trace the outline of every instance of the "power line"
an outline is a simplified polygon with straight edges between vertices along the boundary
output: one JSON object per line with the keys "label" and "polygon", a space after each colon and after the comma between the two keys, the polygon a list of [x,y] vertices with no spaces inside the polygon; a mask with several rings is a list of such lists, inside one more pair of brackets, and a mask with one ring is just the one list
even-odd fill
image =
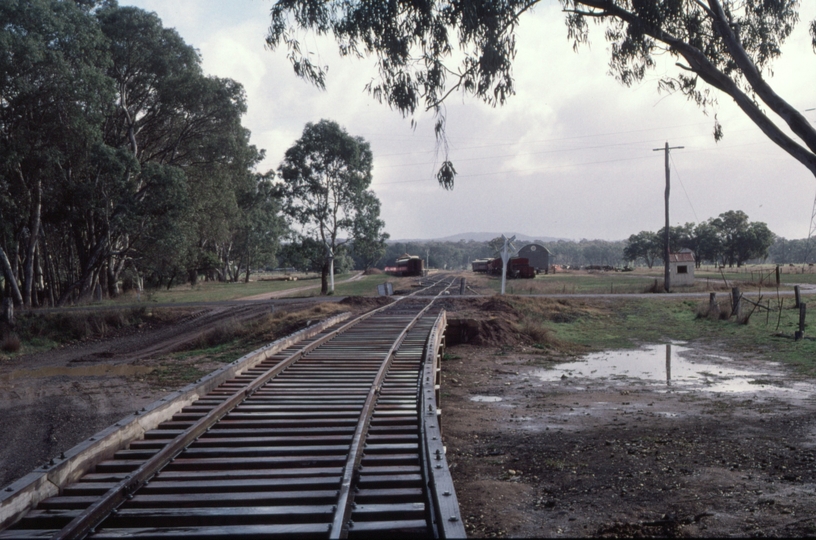
{"label": "power line", "polygon": [[[623,143],[613,143],[588,147],[562,148],[520,153],[516,152],[489,156],[482,156],[471,158],[454,158],[455,163],[459,163],[489,159],[499,159],[511,157],[561,152],[561,153],[578,151],[626,146],[636,146],[651,142],[650,140],[643,140]],[[698,148],[690,151],[696,152],[707,151],[721,151],[748,146],[767,145],[767,140],[760,141],[729,145],[721,144],[714,148]],[[414,162],[407,165],[403,163],[397,163],[377,166],[378,170],[420,165],[433,165],[438,161],[424,161],[422,162]],[[429,153],[426,151],[411,152],[390,154],[376,154],[375,159],[385,157],[417,155]],[[520,143],[509,143],[504,145],[464,147],[457,151],[470,150],[499,146],[514,146]],[[703,135],[685,137],[684,140],[703,137]],[[743,132],[752,130],[739,130]],[[580,162],[574,165],[581,165]]]}
{"label": "power line", "polygon": [[[506,169],[484,173],[472,174],[457,174],[456,180],[501,175],[508,175],[546,171],[602,164],[651,159],[644,157],[626,158],[592,161],[573,162],[557,165],[519,169]],[[707,152],[715,150],[719,151],[747,146],[764,145],[765,141],[756,142],[713,148],[688,149],[688,153]],[[384,182],[379,182],[375,180],[372,187],[396,184],[423,182],[429,182],[433,178],[427,177],[408,180],[400,180]],[[377,170],[386,169],[414,167],[426,165],[437,165],[436,160],[427,162],[382,166],[378,166]],[[518,154],[508,154],[503,156],[497,156],[493,158],[512,157]],[[473,161],[481,158],[473,158],[469,160],[463,160],[457,159],[456,162]],[[516,179],[522,179],[512,177],[507,180]]]}
{"label": "power line", "polygon": [[696,212],[682,180],[679,175],[679,171],[670,153],[669,158],[674,169],[679,182],[683,190],[687,200],[691,208],[695,218],[695,223],[699,223],[699,220],[697,216]]}
{"label": "power line", "polygon": [[[543,139],[528,141],[521,143],[519,141],[507,142],[491,142],[488,144],[469,146],[458,146],[454,144],[451,149],[459,151],[466,150],[476,150],[484,148],[493,148],[499,146],[514,146],[519,144],[523,144],[527,146],[538,144],[584,139],[597,137],[616,136],[634,133],[641,133],[645,132],[703,125],[707,125],[708,122],[702,123],[694,123],[633,130],[609,132]],[[479,138],[472,138],[466,139],[456,136],[450,136],[451,140],[495,141],[497,139]],[[402,153],[381,154],[376,157],[387,157],[403,155],[412,155],[418,152],[400,152]],[[386,139],[395,141],[414,140],[413,138],[398,137]],[[620,144],[636,144],[649,141],[640,141],[629,143],[617,143]]]}
{"label": "power line", "polygon": [[[566,168],[572,168],[577,164],[569,163],[567,164],[545,167],[539,167],[524,169],[503,170],[477,174],[458,174],[456,177],[457,180],[490,176],[503,175],[511,173],[538,172]],[[586,165],[603,164],[616,162],[635,161],[649,159],[644,157],[637,157],[633,158],[627,158],[579,163],[582,165]],[[423,182],[428,182],[429,178],[418,178],[420,179],[405,180],[386,182],[374,182],[373,187],[384,185]]]}

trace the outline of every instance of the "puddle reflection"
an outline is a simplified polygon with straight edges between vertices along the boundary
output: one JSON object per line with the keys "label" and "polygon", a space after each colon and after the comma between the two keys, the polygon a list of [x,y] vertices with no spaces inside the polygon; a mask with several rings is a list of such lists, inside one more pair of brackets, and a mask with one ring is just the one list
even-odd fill
{"label": "puddle reflection", "polygon": [[[580,361],[557,365],[552,369],[540,369],[535,371],[535,375],[544,381],[568,380],[574,378],[638,382],[674,388],[693,386],[709,391],[722,392],[749,392],[771,387],[775,390],[786,390],[775,385],[774,380],[784,375],[778,371],[761,372],[729,366],[730,359],[717,355],[701,355],[697,352],[695,361],[687,358],[693,350],[678,343],[669,343],[649,346],[637,350],[609,351],[587,355]],[[807,385],[809,391],[813,391],[812,385]],[[718,363],[705,362],[716,359]]]}

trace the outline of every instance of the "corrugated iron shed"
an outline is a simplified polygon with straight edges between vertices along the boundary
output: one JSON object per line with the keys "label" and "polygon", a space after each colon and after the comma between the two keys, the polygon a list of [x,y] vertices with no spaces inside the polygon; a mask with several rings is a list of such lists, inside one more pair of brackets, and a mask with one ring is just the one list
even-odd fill
{"label": "corrugated iron shed", "polygon": [[685,251],[677,253],[669,253],[669,263],[682,263],[686,262],[690,263],[694,263],[695,261],[694,253],[690,251]]}

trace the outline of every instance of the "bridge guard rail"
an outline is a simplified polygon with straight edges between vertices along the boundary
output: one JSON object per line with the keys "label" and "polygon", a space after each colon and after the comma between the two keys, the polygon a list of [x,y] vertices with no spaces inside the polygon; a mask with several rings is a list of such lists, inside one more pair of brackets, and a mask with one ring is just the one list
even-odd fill
{"label": "bridge guard rail", "polygon": [[435,535],[440,538],[467,538],[451,475],[445,455],[445,448],[442,442],[440,398],[441,368],[441,359],[444,349],[444,333],[447,323],[444,309],[439,315],[429,336],[424,356],[420,387],[421,396],[419,400],[423,450],[423,467],[428,484],[431,501],[429,506],[435,525]]}

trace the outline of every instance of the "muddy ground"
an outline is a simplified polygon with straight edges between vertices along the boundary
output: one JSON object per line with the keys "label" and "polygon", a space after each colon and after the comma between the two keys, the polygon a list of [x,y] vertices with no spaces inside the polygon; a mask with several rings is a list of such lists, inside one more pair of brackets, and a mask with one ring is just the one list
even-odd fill
{"label": "muddy ground", "polygon": [[[279,315],[303,312],[308,319],[316,301],[248,302],[163,310],[152,322],[111,332],[104,337],[90,337],[43,353],[18,356],[0,361],[0,487],[19,478],[127,415],[237,358],[237,353],[227,358],[210,358],[199,355],[171,356],[174,352],[196,347],[211,334],[264,317],[273,312]],[[364,303],[359,306],[350,305],[336,310],[359,311],[366,308]],[[324,315],[316,314],[313,321],[331,314],[332,310],[327,308]],[[269,336],[270,341],[283,336]],[[311,321],[303,320],[301,326]]]}
{"label": "muddy ground", "polygon": [[[709,377],[709,384],[667,384],[665,380],[646,381],[630,377],[594,378],[588,369],[579,373],[558,371],[565,358],[555,358],[535,348],[517,342],[513,346],[460,344],[448,347],[443,366],[443,433],[467,533],[474,537],[628,537],[813,536],[816,532],[816,400],[816,386],[759,357],[729,359],[709,344],[690,344],[685,354],[692,359],[762,374],[742,391],[717,392],[716,373]],[[656,358],[658,371],[662,366],[665,356]]]}
{"label": "muddy ground", "polygon": [[[537,349],[515,331],[506,304],[491,300],[445,301],[451,318],[471,321],[451,330],[451,343],[463,338],[470,343],[449,346],[443,364],[443,426],[448,456],[468,534],[473,537],[816,536],[816,447],[816,407],[810,382],[799,380],[780,366],[770,366],[761,356],[736,358],[731,362],[763,373],[763,385],[746,392],[715,392],[703,387],[668,385],[629,378],[588,379],[573,373],[548,380],[540,374],[558,369],[562,362],[575,359]],[[145,336],[130,342],[124,337],[76,345],[57,352],[0,363],[0,486],[18,477],[169,390],[145,371],[157,357],[136,359],[132,353],[140,342],[160,352],[172,344]],[[725,354],[712,344],[690,344],[691,352],[714,362],[710,354]],[[220,367],[210,359],[189,360],[202,369]],[[365,300],[352,308],[374,307],[378,300]],[[174,332],[168,328],[157,328],[155,335]]]}

